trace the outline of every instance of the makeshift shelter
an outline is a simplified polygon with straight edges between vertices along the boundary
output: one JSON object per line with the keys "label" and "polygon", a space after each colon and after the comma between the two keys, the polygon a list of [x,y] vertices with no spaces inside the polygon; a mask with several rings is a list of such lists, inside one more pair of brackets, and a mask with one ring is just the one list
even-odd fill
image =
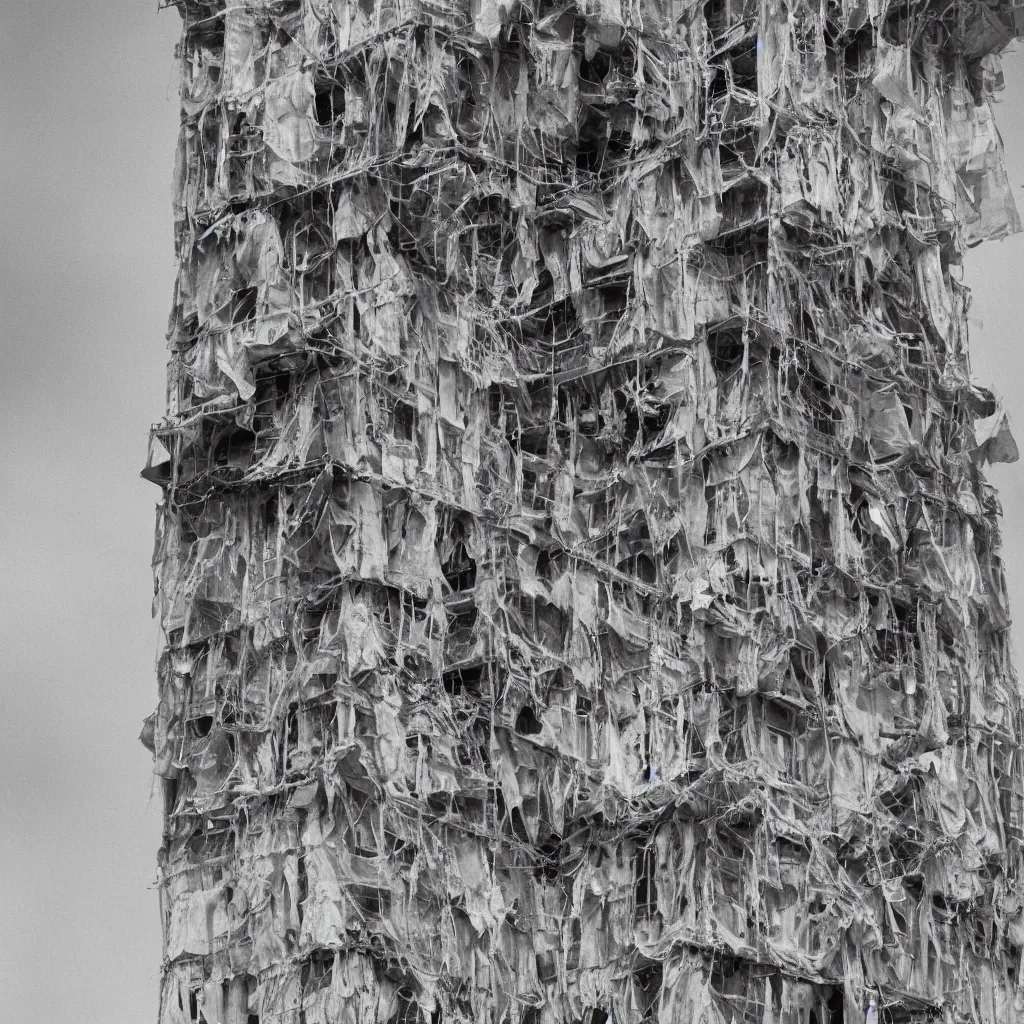
{"label": "makeshift shelter", "polygon": [[160,1024],[899,1024],[1024,1022],[1021,697],[1010,662],[995,496],[981,469],[1017,452],[994,397],[969,381],[963,247],[1019,229],[992,113],[1001,50],[1018,29],[1008,2],[888,0],[179,0],[182,121],[174,188],[179,269],[171,319],[167,415],[153,430],[147,477],[163,486],[154,559],[160,624],[159,707],[145,729],[165,795],[160,884],[165,941]]}

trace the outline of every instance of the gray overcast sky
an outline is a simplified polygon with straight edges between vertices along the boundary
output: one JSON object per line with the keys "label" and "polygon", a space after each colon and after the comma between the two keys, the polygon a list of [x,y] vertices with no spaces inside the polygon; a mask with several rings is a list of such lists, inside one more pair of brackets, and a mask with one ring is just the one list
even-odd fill
{"label": "gray overcast sky", "polygon": [[157,803],[150,801],[150,757],[137,740],[142,718],[154,707],[156,631],[150,619],[153,510],[160,492],[139,479],[148,426],[162,411],[165,331],[174,270],[169,197],[177,126],[173,51],[181,20],[174,10],[156,13],[156,0],[13,0],[0,12],[0,178],[2,184],[0,271],[0,496],[0,988],[4,1002],[0,1017],[11,1024],[155,1022],[160,945],[157,899],[152,887],[159,830]]}
{"label": "gray overcast sky", "polygon": [[[0,435],[0,698],[0,984],[5,1022],[99,1024],[154,1021],[160,957],[157,899],[152,887],[160,818],[150,796],[150,757],[135,738],[154,702],[156,633],[149,616],[153,511],[159,492],[139,479],[148,425],[162,413],[165,326],[173,276],[170,187],[177,118],[172,54],[180,20],[173,10],[157,15],[155,0],[14,0],[0,13],[0,179],[2,191]],[[982,325],[973,328],[974,375],[1003,394],[1024,443],[1024,378],[1018,325],[1024,321],[1024,236],[972,252],[967,267]],[[992,472],[1006,506],[1006,550],[1014,608],[1024,624],[1024,474],[1017,465]],[[1018,200],[1024,195],[1024,59],[1007,58],[1007,89],[999,114]]]}

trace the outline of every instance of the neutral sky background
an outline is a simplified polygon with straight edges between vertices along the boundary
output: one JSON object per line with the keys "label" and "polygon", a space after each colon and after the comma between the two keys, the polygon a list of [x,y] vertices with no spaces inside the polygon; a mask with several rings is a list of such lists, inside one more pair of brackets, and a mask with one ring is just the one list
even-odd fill
{"label": "neutral sky background", "polygon": [[[139,479],[149,425],[163,406],[164,331],[173,277],[170,188],[177,119],[172,51],[180,22],[174,10],[157,14],[154,0],[13,0],[0,14],[0,581],[0,1017],[10,1024],[116,1024],[154,1021],[160,956],[157,902],[152,886],[160,820],[150,788],[150,757],[135,737],[155,701],[156,632],[149,615],[153,511],[159,491]],[[976,376],[1003,394],[1024,443],[1024,368],[1019,325],[1024,322],[1024,236],[972,252],[967,277],[976,290],[973,363]],[[993,471],[1006,507],[1006,550],[1014,608],[1024,624],[1024,473],[1016,466]],[[1019,204],[1024,197],[1024,59],[1006,59],[1007,85],[999,116]]]}

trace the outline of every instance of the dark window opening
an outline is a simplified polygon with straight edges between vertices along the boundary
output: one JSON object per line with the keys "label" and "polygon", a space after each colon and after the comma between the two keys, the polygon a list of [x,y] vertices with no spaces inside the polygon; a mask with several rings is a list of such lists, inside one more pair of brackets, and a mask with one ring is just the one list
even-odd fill
{"label": "dark window opening", "polygon": [[709,108],[713,107],[717,102],[723,100],[729,90],[729,83],[726,71],[721,66],[715,67],[713,66],[710,70],[713,77],[711,78],[707,96],[707,104]]}
{"label": "dark window opening", "polygon": [[202,47],[218,55],[223,50],[225,37],[224,21],[219,18],[205,19],[196,26],[191,35],[191,41],[194,45]]}
{"label": "dark window opening", "polygon": [[535,735],[541,733],[543,727],[531,705],[524,703],[517,717],[515,725],[515,731],[521,735]]}
{"label": "dark window opening", "polygon": [[536,564],[536,575],[543,580],[551,577],[551,569],[553,565],[558,569],[558,563],[550,550],[544,549],[539,552]]}
{"label": "dark window opening", "polygon": [[208,715],[203,715],[196,719],[192,723],[192,728],[195,735],[200,738],[204,738],[208,736],[211,731],[214,721],[213,717]]}
{"label": "dark window opening", "polygon": [[640,414],[632,393],[618,388],[614,393],[615,406],[622,418],[621,442],[627,447],[636,438],[640,425]]}
{"label": "dark window opening", "polygon": [[475,69],[471,58],[467,52],[461,51],[457,57],[456,68],[456,73],[458,85],[459,97],[463,106],[475,108],[476,104],[474,90]]}
{"label": "dark window opening", "polygon": [[515,838],[520,842],[527,845],[530,841],[529,833],[521,811],[519,807],[513,807],[508,815],[512,833]]}
{"label": "dark window opening", "polygon": [[720,376],[728,376],[735,372],[741,367],[745,348],[742,330],[738,328],[724,328],[713,332],[709,332],[707,340],[709,354],[715,371]]}
{"label": "dark window opening", "polygon": [[345,95],[344,88],[335,83],[331,82],[321,91],[316,94],[315,101],[315,114],[317,123],[323,127],[329,127],[345,113]]}
{"label": "dark window opening", "polygon": [[837,702],[837,692],[833,681],[832,674],[829,663],[827,661],[822,668],[822,697],[826,703],[833,704]]}
{"label": "dark window opening", "polygon": [[581,946],[581,938],[582,930],[581,923],[578,917],[571,918],[570,927],[571,933],[569,949],[566,958],[566,971],[572,971],[577,970],[579,965]]}
{"label": "dark window opening", "polygon": [[420,598],[407,591],[401,591],[399,595],[402,616],[413,622],[422,622],[426,620],[428,604],[426,598]]}
{"label": "dark window opening", "polygon": [[300,854],[297,858],[297,911],[300,928],[303,920],[305,903],[309,896],[308,878],[304,856]]}
{"label": "dark window opening", "polygon": [[497,426],[500,422],[501,414],[505,406],[504,395],[500,384],[494,383],[489,385],[487,394],[489,417],[491,424]]}
{"label": "dark window opening", "polygon": [[578,416],[578,426],[581,434],[585,436],[595,436],[600,430],[600,411],[594,406],[590,397],[586,396],[581,404]]}
{"label": "dark window opening", "polygon": [[616,283],[601,286],[599,292],[602,302],[602,308],[603,316],[606,322],[616,322],[629,305],[629,285]]}
{"label": "dark window opening", "polygon": [[720,36],[724,37],[728,29],[739,24],[747,24],[753,19],[747,15],[746,4],[738,0],[708,0],[704,5],[704,15],[707,26],[714,40],[718,42]]}
{"label": "dark window opening", "polygon": [[749,178],[737,182],[722,198],[722,228],[720,236],[731,232],[755,230],[766,221],[768,214],[768,192],[766,186],[758,180]]}
{"label": "dark window opening", "polygon": [[635,575],[637,579],[644,583],[652,586],[656,584],[657,580],[657,572],[655,564],[651,557],[646,554],[641,552],[636,556],[635,563]]}
{"label": "dark window opening", "polygon": [[860,76],[874,70],[875,48],[874,27],[869,21],[851,37],[844,48],[844,69],[846,73],[847,88],[854,92]]}
{"label": "dark window opening", "polygon": [[1020,960],[1021,948],[1011,943],[1007,943],[1005,954],[1006,962],[1006,974],[1011,983],[1015,985],[1017,980],[1018,971],[1018,967]]}
{"label": "dark window opening", "polygon": [[403,987],[398,994],[398,1004],[396,1010],[389,1019],[389,1024],[417,1024],[419,1017],[418,1004],[411,989]]}
{"label": "dark window opening", "polygon": [[189,995],[189,1002],[191,1019],[197,1024],[208,1024],[208,1020],[204,1013],[199,1008],[199,995],[202,989],[192,989]]}
{"label": "dark window opening", "polygon": [[602,120],[595,123],[586,122],[579,131],[574,161],[577,170],[589,174],[597,174],[602,168],[606,140]]}
{"label": "dark window opening", "polygon": [[657,902],[657,893],[655,881],[655,852],[652,844],[636,852],[635,859],[635,872],[636,876],[635,891],[635,898],[637,914],[639,918],[649,917],[655,913]]}
{"label": "dark window opening", "polygon": [[729,51],[727,58],[731,68],[733,86],[753,92],[757,92],[757,38],[745,41]]}
{"label": "dark window opening", "polygon": [[605,79],[611,68],[611,58],[609,54],[598,49],[591,58],[581,57],[579,64],[579,81],[585,85],[594,85],[603,87]]}
{"label": "dark window opening", "polygon": [[694,758],[702,758],[706,756],[706,749],[702,739],[698,731],[693,727],[691,723],[687,722],[684,725],[684,732],[688,745],[689,755]]}
{"label": "dark window opening", "polygon": [[231,317],[233,325],[255,320],[258,295],[257,288],[247,288],[236,293],[233,303]]}
{"label": "dark window opening", "polygon": [[[714,243],[709,243],[709,248],[725,258],[738,261],[741,265],[749,267],[764,263],[766,255],[768,233],[766,224],[756,224],[747,229],[734,231]],[[749,163],[753,162],[753,154],[739,151],[723,143],[720,147],[720,151],[722,163],[745,161]]]}
{"label": "dark window opening", "polygon": [[336,673],[315,673],[310,678],[309,684],[310,690],[314,692],[319,691],[323,693],[329,693],[333,688],[337,677]]}
{"label": "dark window opening", "polygon": [[550,984],[557,980],[558,975],[557,966],[555,955],[551,950],[535,953],[535,961],[538,979],[545,985]]}
{"label": "dark window opening", "polygon": [[[609,132],[606,148],[606,157],[617,158],[626,157],[633,149],[632,131],[613,128]],[[620,104],[621,112],[632,111],[631,107],[626,104]]]}
{"label": "dark window opening", "polygon": [[442,678],[442,684],[445,691],[450,695],[454,696],[466,693],[477,697],[482,691],[483,686],[485,666],[478,665],[446,672]]}
{"label": "dark window opening", "polygon": [[553,834],[547,837],[537,848],[537,857],[534,875],[537,880],[544,880],[553,884],[559,881],[561,874],[561,862],[560,849],[561,837]]}
{"label": "dark window opening", "polygon": [[284,725],[281,733],[280,750],[281,761],[286,771],[291,768],[291,756],[298,746],[299,706],[296,701],[289,705]]}
{"label": "dark window opening", "polygon": [[661,963],[655,962],[639,968],[635,973],[635,988],[641,997],[642,1020],[655,1020],[658,1015],[657,1011],[659,998],[663,984],[663,967]]}
{"label": "dark window opening", "polygon": [[161,780],[162,784],[163,808],[165,818],[169,818],[173,812],[177,803],[179,784],[179,779],[165,779]]}
{"label": "dark window opening", "polygon": [[522,46],[522,37],[520,28],[518,24],[514,22],[510,22],[503,28],[502,33],[506,44],[512,51],[518,51]]}
{"label": "dark window opening", "polygon": [[400,402],[395,405],[394,416],[394,432],[396,440],[410,442],[414,441],[416,426],[416,411],[414,407],[404,402]]}
{"label": "dark window opening", "polygon": [[489,796],[493,801],[495,809],[495,814],[497,822],[503,822],[506,815],[506,807],[502,791],[500,786],[493,786],[489,788]]}
{"label": "dark window opening", "polygon": [[826,1006],[828,1013],[828,1024],[844,1024],[845,1005],[843,990],[839,988],[833,988]]}
{"label": "dark window opening", "polygon": [[237,459],[242,459],[255,448],[256,436],[252,431],[236,426],[228,432],[221,435],[213,446],[213,458],[215,463],[219,465],[225,465]]}
{"label": "dark window opening", "polygon": [[446,581],[454,592],[458,592],[472,589],[476,584],[477,569],[475,560],[469,555],[466,545],[466,531],[462,523],[457,521],[452,528],[450,551],[442,566],[442,571]]}
{"label": "dark window opening", "polygon": [[[471,632],[476,623],[478,616],[477,606],[473,605],[450,615],[448,629],[449,636],[458,638],[460,634]],[[461,639],[467,639],[464,635]]]}

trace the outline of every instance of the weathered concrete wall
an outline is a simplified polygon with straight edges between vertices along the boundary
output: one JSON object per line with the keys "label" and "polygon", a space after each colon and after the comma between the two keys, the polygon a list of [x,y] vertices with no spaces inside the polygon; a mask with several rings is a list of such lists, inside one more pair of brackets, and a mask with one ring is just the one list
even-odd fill
{"label": "weathered concrete wall", "polygon": [[182,0],[182,128],[175,183],[180,269],[171,322],[168,416],[155,430],[149,476],[165,488],[156,544],[157,607],[168,644],[160,662],[160,707],[146,730],[167,795],[161,887],[166,942],[161,1024],[409,1024],[423,1022],[750,1024],[1017,1020],[1022,949],[1020,699],[1008,652],[996,500],[980,468],[1017,452],[991,395],[968,382],[962,246],[1018,228],[989,104],[1013,16],[1001,5],[613,0],[449,3],[442,0]]}

